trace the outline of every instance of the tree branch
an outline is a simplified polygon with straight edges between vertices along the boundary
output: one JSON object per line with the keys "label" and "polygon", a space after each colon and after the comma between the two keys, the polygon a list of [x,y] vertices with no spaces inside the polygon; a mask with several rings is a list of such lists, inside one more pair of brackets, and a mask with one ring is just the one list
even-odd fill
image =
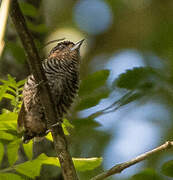
{"label": "tree branch", "polygon": [[173,147],[173,141],[167,141],[167,142],[160,146],[152,150],[140,155],[133,159],[132,159],[129,161],[116,165],[110,169],[90,179],[91,180],[101,180],[105,179],[110,176],[116,174],[120,173],[125,169],[135,164],[144,160],[158,152],[165,150],[166,150]]}
{"label": "tree branch", "polygon": [[1,1],[0,12],[0,25],[1,29],[0,34],[0,57],[1,57],[4,47],[5,44],[4,39],[5,31],[8,17],[8,13],[10,4],[10,0],[3,0]]}
{"label": "tree branch", "polygon": [[[47,118],[47,122],[48,128],[52,129],[52,134],[54,142],[55,148],[55,150],[60,162],[64,179],[65,180],[78,180],[78,179],[74,166],[71,156],[68,151],[67,142],[64,133],[62,129],[61,122],[59,125],[52,128],[52,125],[56,123],[57,123],[58,119],[56,111],[52,97],[49,88],[48,83],[41,83],[39,87],[40,87],[40,97],[42,105],[44,109],[44,112]],[[26,53],[28,58],[27,59],[30,69],[30,70],[38,84],[43,81],[43,82],[47,82],[46,75],[45,77],[44,71],[41,64],[41,60],[38,53],[32,37],[26,25],[26,23],[22,13],[18,4],[17,0],[12,0],[11,3],[10,15],[14,24],[18,34],[21,40]]]}

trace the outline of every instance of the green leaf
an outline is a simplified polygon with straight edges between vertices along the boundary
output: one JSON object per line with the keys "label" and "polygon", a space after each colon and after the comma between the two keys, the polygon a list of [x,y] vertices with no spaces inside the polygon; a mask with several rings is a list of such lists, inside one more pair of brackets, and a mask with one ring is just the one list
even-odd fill
{"label": "green leaf", "polygon": [[146,92],[145,91],[137,92],[136,92],[131,91],[127,93],[119,99],[117,105],[118,105],[117,108],[121,107],[122,106],[132,102],[143,97],[145,94],[146,96]]}
{"label": "green leaf", "polygon": [[49,157],[44,154],[43,155],[42,153],[40,158],[42,159],[42,163],[44,164],[53,165],[60,167],[60,163],[57,157]]}
{"label": "green leaf", "polygon": [[17,115],[18,117],[17,113],[12,112],[8,111],[4,111],[4,113],[0,115],[0,130],[7,130],[11,129],[16,130],[17,124]]}
{"label": "green leaf", "polygon": [[108,97],[110,92],[108,91],[104,91],[106,92],[101,92],[95,93],[92,97],[92,95],[88,97],[83,98],[79,103],[76,108],[77,110],[81,110],[89,108],[94,106],[98,104],[101,99],[106,98]]}
{"label": "green leaf", "polygon": [[11,86],[15,88],[18,87],[16,85],[16,81],[14,77],[12,77],[9,73],[8,76],[8,82],[9,86]]}
{"label": "green leaf", "polygon": [[3,180],[24,180],[22,177],[16,174],[8,173],[0,173],[0,179]]}
{"label": "green leaf", "polygon": [[52,134],[50,132],[45,136],[48,140],[53,141]]}
{"label": "green leaf", "polygon": [[34,177],[39,176],[42,163],[43,160],[38,158],[36,159],[31,161],[27,161],[21,164],[16,165],[14,168],[14,169],[20,173],[25,175],[31,178],[36,178]]}
{"label": "green leaf", "polygon": [[17,61],[21,63],[24,63],[25,59],[26,59],[24,51],[22,47],[17,43],[8,41],[6,45],[8,50],[11,54],[16,60]]}
{"label": "green leaf", "polygon": [[11,100],[15,100],[15,97],[12,95],[8,93],[5,93],[3,97]]}
{"label": "green leaf", "polygon": [[38,10],[32,5],[28,3],[24,2],[20,2],[20,7],[21,9],[25,16],[26,15],[32,17],[33,17],[33,18],[38,16]]}
{"label": "green leaf", "polygon": [[18,152],[19,146],[21,142],[21,140],[20,139],[16,139],[18,140],[13,141],[7,145],[7,150],[8,160],[11,167],[17,160],[18,158]]}
{"label": "green leaf", "polygon": [[8,111],[7,113],[4,113],[0,115],[0,121],[17,121],[18,114],[17,113]]}
{"label": "green leaf", "polygon": [[[63,119],[62,127],[65,135],[70,135],[69,131],[68,130],[68,129],[73,128],[75,127],[66,119]],[[48,140],[53,141],[53,139],[51,133],[49,133],[45,136]]]}
{"label": "green leaf", "polygon": [[20,87],[24,85],[26,81],[26,79],[25,79],[23,80],[22,80],[18,82],[17,83],[17,87]]}
{"label": "green leaf", "polygon": [[88,94],[93,92],[95,89],[100,87],[104,85],[105,85],[107,79],[109,75],[109,70],[100,70],[102,71],[98,71],[90,75],[88,75],[88,77],[82,81],[80,87],[79,92],[79,96],[84,96],[88,95]]}
{"label": "green leaf", "polygon": [[2,159],[4,155],[4,147],[2,143],[0,143],[0,165],[2,160]]}
{"label": "green leaf", "polygon": [[0,139],[8,140],[12,140],[16,139],[16,136],[11,134],[4,131],[1,131],[0,134]]}
{"label": "green leaf", "polygon": [[155,73],[153,72],[155,71],[151,68],[147,67],[138,67],[136,68],[135,68],[128,70],[124,73],[120,74],[120,76],[115,80],[116,81],[112,84],[115,85],[120,88],[125,88],[131,90],[132,90],[138,87],[143,86],[145,85],[143,84],[146,83],[145,86],[151,86],[152,84],[153,83],[149,83],[151,74]]}
{"label": "green leaf", "polygon": [[15,88],[17,87],[13,87],[13,88],[9,86],[8,86],[7,90],[11,92],[9,93],[13,93],[11,94],[16,95],[16,89]]}
{"label": "green leaf", "polygon": [[[39,175],[41,167],[42,164],[46,164],[53,165],[60,167],[60,165],[59,161],[57,157],[49,157],[44,154],[41,154],[37,159],[30,161],[24,162],[26,163],[19,164],[14,167],[18,172],[27,176],[33,178]],[[92,170],[101,165],[102,161],[102,158],[99,158],[96,157],[92,158],[72,158],[73,161],[75,166],[76,170],[81,171],[85,171]]]}
{"label": "green leaf", "polygon": [[96,127],[100,127],[101,125],[101,124],[97,122],[93,119],[89,117],[88,118],[74,119],[73,121],[73,125],[74,123],[75,127],[79,126],[82,127],[80,126],[86,127],[91,126],[92,128]]}
{"label": "green leaf", "polygon": [[5,84],[1,86],[0,91],[0,102],[4,96],[5,92],[6,93],[8,86]]}
{"label": "green leaf", "polygon": [[70,135],[70,134],[68,130],[70,128],[74,128],[74,127],[67,119],[63,119],[62,127],[65,135]]}
{"label": "green leaf", "polygon": [[[72,158],[73,161],[75,166],[76,170],[81,171],[85,171],[92,170],[101,165],[102,161],[102,158],[94,157],[92,158]],[[44,164],[54,165],[60,167],[60,165],[59,161],[57,157],[48,157],[44,154],[43,156],[42,154],[42,159]]]}
{"label": "green leaf", "polygon": [[30,30],[32,30],[34,32],[41,34],[45,34],[48,30],[46,26],[44,25],[46,24],[42,24],[36,25],[28,21],[27,20],[27,24]]}
{"label": "green leaf", "polygon": [[29,143],[25,144],[23,144],[23,147],[26,154],[29,160],[31,160],[33,155],[33,141],[29,141]]}
{"label": "green leaf", "polygon": [[17,131],[16,130],[17,128],[17,123],[13,121],[0,121],[0,131],[13,130]]}
{"label": "green leaf", "polygon": [[151,169],[147,169],[133,176],[130,180],[162,180],[162,178],[154,171],[156,170]]}
{"label": "green leaf", "polygon": [[96,168],[101,165],[102,161],[102,158],[101,157],[97,158],[99,157],[94,157],[92,158],[72,158],[76,169],[79,171],[87,171],[92,170]]}
{"label": "green leaf", "polygon": [[173,177],[173,160],[171,160],[163,164],[162,169],[162,173],[167,176]]}

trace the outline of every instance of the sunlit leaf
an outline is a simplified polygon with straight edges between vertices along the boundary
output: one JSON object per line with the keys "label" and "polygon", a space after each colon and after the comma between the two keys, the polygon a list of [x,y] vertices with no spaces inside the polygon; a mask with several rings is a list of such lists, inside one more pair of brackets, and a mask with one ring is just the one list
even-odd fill
{"label": "sunlit leaf", "polygon": [[91,158],[72,158],[76,169],[79,171],[85,171],[92,170],[96,168],[101,165],[102,161],[102,158],[100,157],[101,158],[95,157]]}
{"label": "sunlit leaf", "polygon": [[3,97],[11,100],[14,100],[16,98],[14,96],[8,93],[5,93]]}
{"label": "sunlit leaf", "polygon": [[162,173],[167,176],[172,177],[173,177],[173,160],[171,160],[163,164],[162,169]]}
{"label": "sunlit leaf", "polygon": [[0,173],[0,179],[5,180],[23,180],[25,179],[20,176],[16,174],[10,173]]}
{"label": "sunlit leaf", "polygon": [[42,163],[42,160],[38,158],[36,159],[31,161],[27,161],[23,163],[19,164],[14,167],[14,169],[20,173],[25,175],[31,178],[36,178],[34,177],[39,176]]}
{"label": "sunlit leaf", "polygon": [[6,84],[2,86],[1,85],[0,92],[0,101],[1,101],[5,94],[7,90],[8,86]]}
{"label": "sunlit leaf", "polygon": [[[85,171],[92,170],[101,165],[102,161],[102,158],[92,157],[94,158],[72,158],[73,161],[75,166],[76,170],[81,171]],[[59,161],[57,157],[48,157],[45,155],[42,156],[43,162],[45,164],[46,164],[58,166],[60,167],[60,165]]]}
{"label": "sunlit leaf", "polygon": [[0,122],[3,121],[16,121],[17,120],[18,114],[14,112],[10,112],[9,110],[9,112],[1,114],[0,117]]}
{"label": "sunlit leaf", "polygon": [[48,140],[53,141],[52,134],[50,132],[45,136]]}
{"label": "sunlit leaf", "polygon": [[4,155],[4,147],[2,143],[0,143],[0,165],[2,160],[2,159]]}
{"label": "sunlit leaf", "polygon": [[20,139],[16,139],[18,140],[13,141],[7,145],[7,150],[8,160],[11,167],[17,160],[18,158],[18,151],[21,140]]}
{"label": "sunlit leaf", "polygon": [[29,143],[25,144],[23,144],[23,147],[26,154],[29,160],[31,160],[33,155],[33,141],[29,141]]}
{"label": "sunlit leaf", "polygon": [[[73,126],[67,119],[63,119],[62,127],[65,135],[70,135],[69,131],[67,130],[73,128]],[[45,136],[48,140],[53,141],[53,139],[51,133],[49,133]]]}
{"label": "sunlit leaf", "polygon": [[9,130],[16,130],[17,126],[17,122],[11,121],[0,121],[0,131]]}
{"label": "sunlit leaf", "polygon": [[8,86],[7,90],[11,92],[9,93],[12,93],[12,95],[16,95],[16,89],[15,88],[17,87],[11,88],[13,87]]}
{"label": "sunlit leaf", "polygon": [[66,119],[63,119],[62,127],[65,135],[69,135],[69,133],[68,129],[70,128],[74,128],[72,124]]}
{"label": "sunlit leaf", "polygon": [[16,136],[11,134],[4,131],[0,131],[0,139],[8,140],[12,140],[16,139]]}
{"label": "sunlit leaf", "polygon": [[18,82],[17,83],[17,87],[23,86],[25,84],[26,80],[25,78],[24,80],[22,80]]}
{"label": "sunlit leaf", "polygon": [[8,82],[10,86],[11,84],[11,86],[16,88],[16,81],[14,77],[12,77],[9,73],[8,75]]}
{"label": "sunlit leaf", "polygon": [[104,85],[105,85],[107,79],[109,75],[109,70],[100,70],[102,71],[98,71],[90,75],[88,75],[88,77],[82,81],[80,87],[79,92],[79,96],[85,96],[92,93],[95,89],[100,87]]}

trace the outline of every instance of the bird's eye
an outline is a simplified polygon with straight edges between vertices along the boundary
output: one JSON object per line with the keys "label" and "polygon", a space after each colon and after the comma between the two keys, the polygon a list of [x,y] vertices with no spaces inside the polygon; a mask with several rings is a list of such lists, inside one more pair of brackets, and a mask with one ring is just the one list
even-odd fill
{"label": "bird's eye", "polygon": [[60,50],[61,48],[61,50],[65,48],[65,46],[64,45],[60,45],[59,48]]}

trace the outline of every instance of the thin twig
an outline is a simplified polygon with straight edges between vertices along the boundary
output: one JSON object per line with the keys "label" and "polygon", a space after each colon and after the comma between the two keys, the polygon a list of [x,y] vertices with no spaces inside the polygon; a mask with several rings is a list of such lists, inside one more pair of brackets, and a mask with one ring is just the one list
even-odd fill
{"label": "thin twig", "polygon": [[[40,88],[40,98],[46,117],[47,124],[49,129],[51,128],[52,129],[52,134],[54,142],[55,148],[56,153],[59,159],[62,170],[62,175],[63,173],[64,180],[78,180],[78,179],[74,166],[71,156],[68,150],[67,143],[64,133],[62,129],[61,123],[58,125],[52,128],[52,125],[57,123],[58,119],[56,111],[52,97],[50,92],[48,83],[41,83]],[[43,82],[47,82],[47,80],[42,67],[40,58],[32,37],[26,25],[26,23],[17,1],[18,0],[11,0],[11,4],[10,15],[14,24],[18,34],[21,40],[26,53],[28,58],[27,59],[30,69],[30,70],[34,77],[37,83],[38,84],[43,81]]]}
{"label": "thin twig", "polygon": [[125,169],[135,164],[144,160],[158,152],[165,150],[166,150],[173,147],[173,141],[168,141],[166,142],[162,145],[152,150],[140,155],[133,159],[132,159],[129,161],[119,164],[116,165],[110,169],[90,179],[91,180],[101,180],[105,179],[110,176],[116,174],[120,173]]}
{"label": "thin twig", "polygon": [[9,8],[10,4],[10,0],[3,0],[1,1],[0,14],[0,29],[1,27],[0,34],[0,58],[1,56],[5,45],[4,38],[5,32],[8,16]]}

